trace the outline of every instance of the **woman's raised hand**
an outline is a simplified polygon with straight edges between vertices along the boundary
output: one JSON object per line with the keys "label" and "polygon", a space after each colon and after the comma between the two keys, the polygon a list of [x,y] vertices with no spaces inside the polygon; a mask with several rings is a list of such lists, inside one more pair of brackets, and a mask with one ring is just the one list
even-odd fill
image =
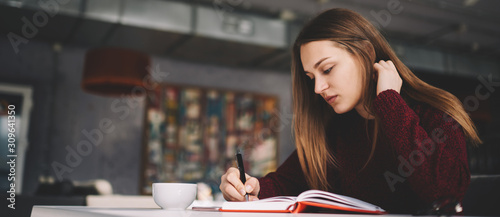
{"label": "woman's raised hand", "polygon": [[391,60],[386,61],[382,60],[378,61],[380,62],[374,64],[374,68],[376,71],[378,76],[377,81],[377,95],[382,92],[389,89],[392,89],[400,93],[400,92],[402,85],[402,80],[394,64]]}
{"label": "woman's raised hand", "polygon": [[239,177],[240,177],[240,173],[237,168],[231,167],[226,172],[221,178],[220,190],[221,190],[224,197],[227,201],[245,201],[245,193],[249,193],[249,201],[258,200],[258,196],[260,189],[260,185],[257,179],[246,174],[246,182],[244,186]]}

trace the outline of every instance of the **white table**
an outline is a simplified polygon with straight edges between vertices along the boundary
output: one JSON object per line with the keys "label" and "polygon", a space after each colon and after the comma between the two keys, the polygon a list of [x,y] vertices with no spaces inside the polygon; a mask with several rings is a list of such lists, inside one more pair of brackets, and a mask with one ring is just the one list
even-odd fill
{"label": "white table", "polygon": [[[249,213],[227,212],[197,211],[190,210],[176,211],[171,211],[159,209],[147,208],[105,208],[81,206],[33,206],[31,217],[69,217],[67,216],[76,217],[288,217],[300,215],[301,217],[314,216],[316,217],[321,216],[329,216],[333,215],[337,216],[356,217],[372,217],[376,215],[330,214],[308,213],[295,214],[285,213]],[[391,216],[412,216],[410,215],[388,215]]]}

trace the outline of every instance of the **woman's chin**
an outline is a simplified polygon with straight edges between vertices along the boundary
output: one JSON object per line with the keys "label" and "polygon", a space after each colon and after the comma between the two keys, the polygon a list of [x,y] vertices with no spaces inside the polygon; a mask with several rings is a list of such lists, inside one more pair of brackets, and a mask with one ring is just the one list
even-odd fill
{"label": "woman's chin", "polygon": [[343,114],[349,111],[348,109],[343,108],[339,106],[332,106],[332,107],[336,114]]}

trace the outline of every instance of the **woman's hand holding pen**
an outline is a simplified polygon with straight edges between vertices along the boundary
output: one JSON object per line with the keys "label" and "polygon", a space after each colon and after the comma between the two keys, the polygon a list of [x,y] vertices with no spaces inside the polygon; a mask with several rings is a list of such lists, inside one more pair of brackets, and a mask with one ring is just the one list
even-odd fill
{"label": "woman's hand holding pen", "polygon": [[252,177],[245,173],[246,178],[246,182],[247,183],[243,184],[240,179],[240,173],[237,168],[231,167],[227,171],[221,178],[220,190],[222,191],[224,198],[228,201],[245,201],[245,196],[248,192],[250,201],[258,200],[257,196],[260,190],[260,186],[259,182],[256,178]]}
{"label": "woman's hand holding pen", "polygon": [[377,80],[377,95],[382,92],[389,89],[393,89],[399,93],[402,86],[402,80],[394,64],[391,60],[386,61],[382,60],[378,61],[380,62],[374,64],[374,69],[376,70]]}

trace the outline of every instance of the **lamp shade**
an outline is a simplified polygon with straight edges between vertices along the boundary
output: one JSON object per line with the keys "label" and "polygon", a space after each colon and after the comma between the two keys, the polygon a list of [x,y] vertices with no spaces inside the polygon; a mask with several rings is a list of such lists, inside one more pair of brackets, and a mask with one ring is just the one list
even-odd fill
{"label": "lamp shade", "polygon": [[115,48],[107,47],[89,50],[86,54],[82,81],[81,85],[83,90],[90,93],[101,95],[113,96],[126,95],[131,95],[135,88],[144,86],[144,79],[148,74],[147,68],[150,64],[150,59],[148,55],[133,50],[122,48]]}

